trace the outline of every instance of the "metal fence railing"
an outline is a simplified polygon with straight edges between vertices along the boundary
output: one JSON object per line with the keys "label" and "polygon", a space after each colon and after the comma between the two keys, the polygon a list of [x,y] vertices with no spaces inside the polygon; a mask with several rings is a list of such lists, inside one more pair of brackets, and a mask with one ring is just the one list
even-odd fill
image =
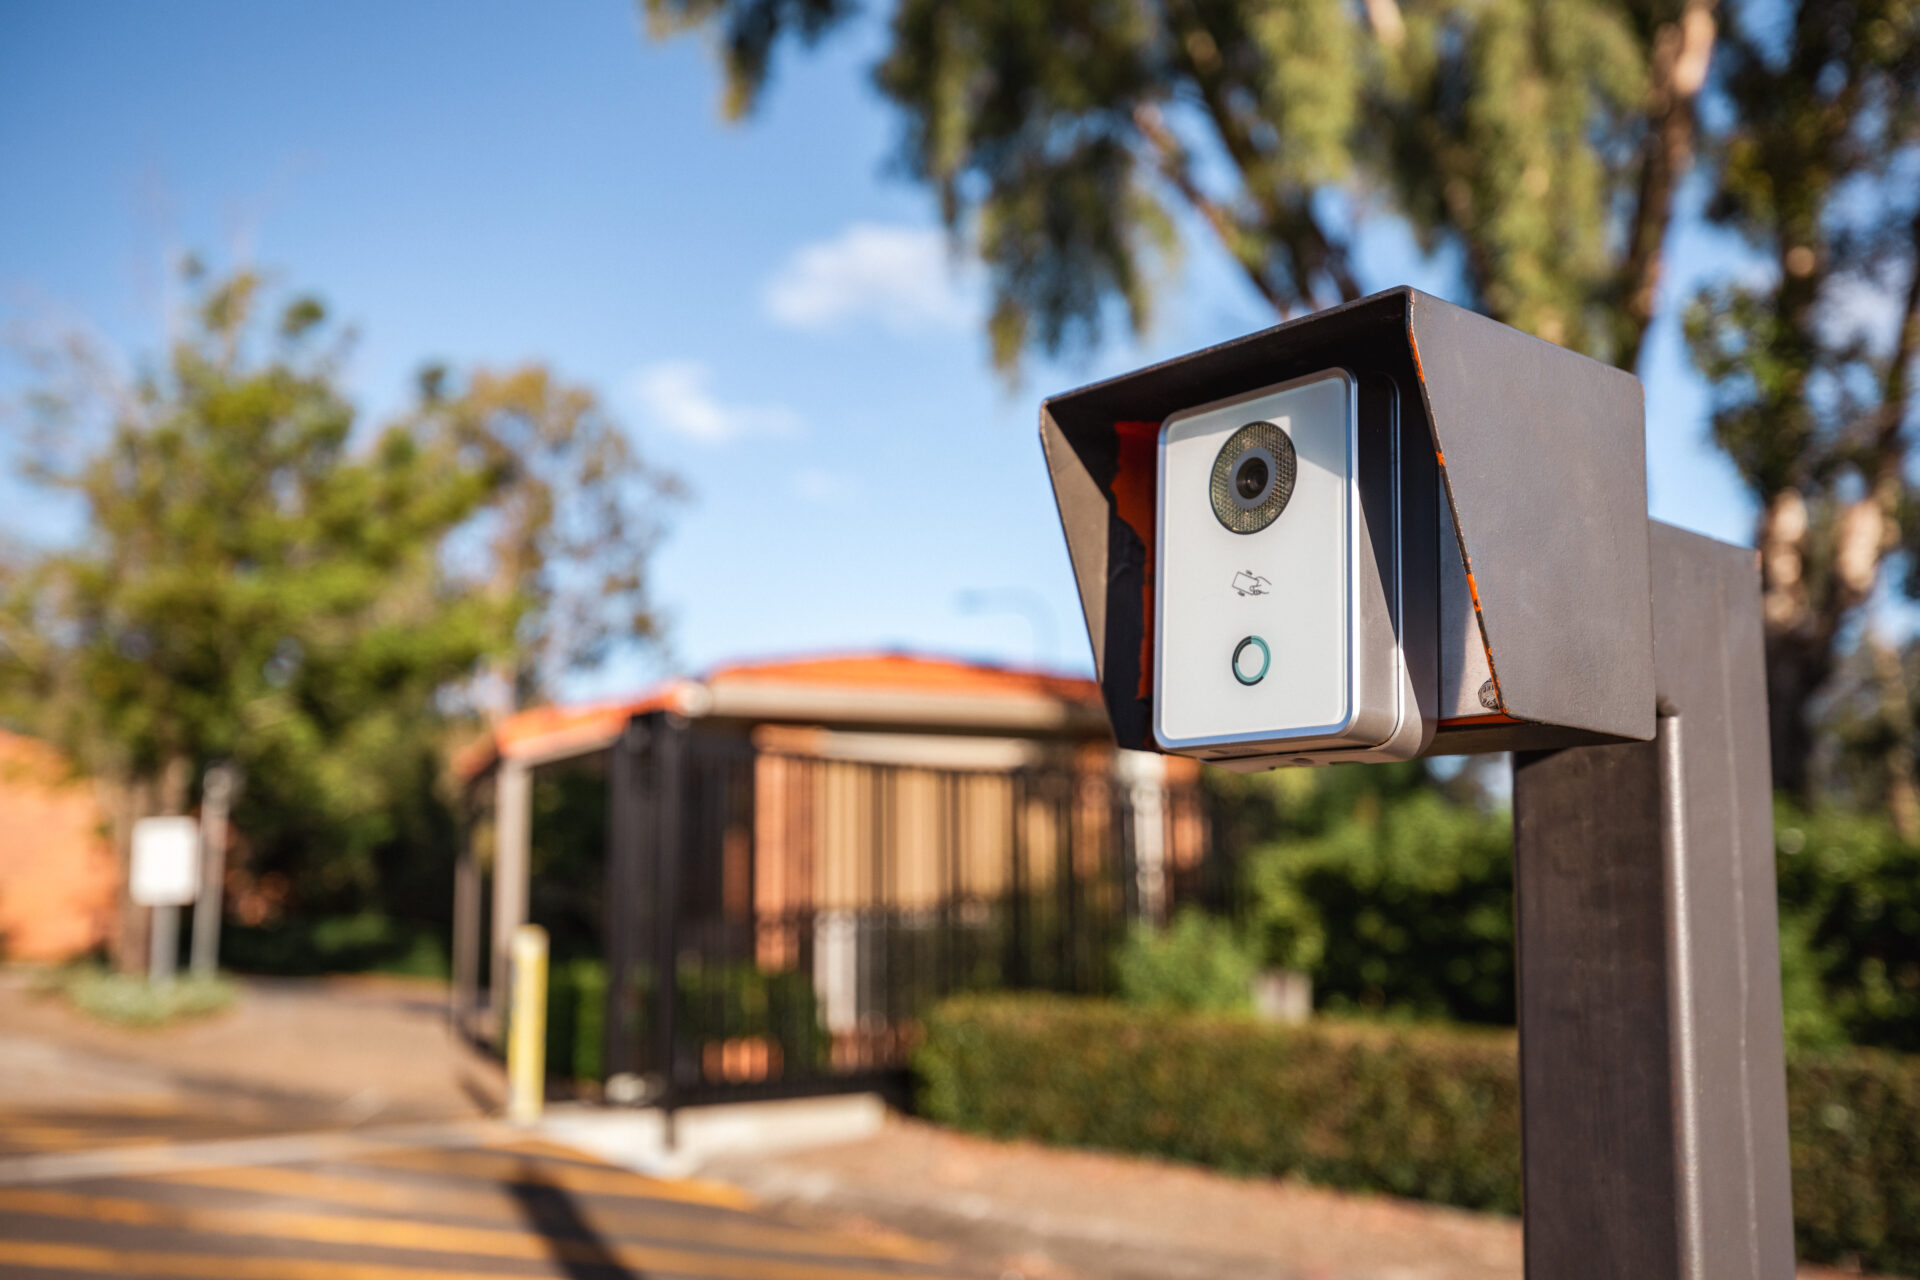
{"label": "metal fence railing", "polygon": [[720,1098],[815,1092],[900,1083],[930,1003],[958,992],[1010,988],[1096,993],[1108,987],[1111,951],[1133,919],[1157,918],[1204,880],[1207,843],[1197,787],[1131,782],[1115,771],[1112,754],[1076,756],[1043,768],[962,769],[824,758],[755,748],[750,738],[649,715],[632,721],[611,759],[607,878],[605,1071],[645,1079],[648,1096],[669,1106]]}

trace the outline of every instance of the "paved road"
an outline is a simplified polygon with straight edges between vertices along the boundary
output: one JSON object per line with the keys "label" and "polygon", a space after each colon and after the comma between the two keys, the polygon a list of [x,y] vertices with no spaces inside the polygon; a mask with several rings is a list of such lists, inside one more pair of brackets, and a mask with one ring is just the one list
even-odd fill
{"label": "paved road", "polygon": [[879,1280],[883,1277],[978,1277],[944,1262],[935,1248],[883,1232],[849,1234],[798,1228],[756,1211],[744,1192],[715,1184],[665,1181],[634,1173],[486,1122],[296,1135],[227,1130],[209,1115],[137,1108],[80,1112],[0,1111],[0,1275],[12,1279],[167,1277],[179,1280],[448,1280],[452,1277],[715,1278],[722,1280]]}

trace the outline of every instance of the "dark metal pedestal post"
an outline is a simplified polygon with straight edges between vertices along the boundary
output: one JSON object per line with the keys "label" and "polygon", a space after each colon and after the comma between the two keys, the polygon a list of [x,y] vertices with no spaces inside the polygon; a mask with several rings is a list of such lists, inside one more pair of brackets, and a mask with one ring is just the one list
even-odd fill
{"label": "dark metal pedestal post", "polygon": [[1757,569],[1753,553],[1655,523],[1651,543],[1655,661],[1660,714],[1655,742],[1516,755],[1514,795],[1523,1122],[1526,1273],[1540,1280],[1789,1280],[1793,1263],[1768,744]]}

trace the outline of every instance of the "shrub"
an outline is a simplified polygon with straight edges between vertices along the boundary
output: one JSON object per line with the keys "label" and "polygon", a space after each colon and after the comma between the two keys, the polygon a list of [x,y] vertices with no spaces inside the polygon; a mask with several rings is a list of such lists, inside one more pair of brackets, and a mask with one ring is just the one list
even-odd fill
{"label": "shrub", "polygon": [[1802,1256],[1811,1261],[1844,1261],[1853,1256],[1872,1269],[1920,1276],[1920,1056],[1852,1049],[1841,1053],[1801,1055],[1790,1061],[1788,1077],[1789,1122],[1797,1235]]}
{"label": "shrub", "polygon": [[[1790,1028],[1800,1042],[1849,1042],[1908,1053],[1920,1052],[1920,848],[1901,840],[1885,817],[1823,810],[1805,814],[1782,802],[1776,810],[1775,836]],[[1803,984],[1818,992],[1817,1003],[1795,998],[1801,968],[1807,971]]]}
{"label": "shrub", "polygon": [[762,1038],[780,1047],[783,1061],[791,1067],[816,1066],[825,1061],[831,1045],[820,1015],[811,975],[795,970],[767,971],[750,964],[739,963],[715,966],[683,965],[678,974],[677,1037],[697,1043],[717,1043],[743,1038]]}
{"label": "shrub", "polygon": [[[1242,898],[1245,920],[1267,964],[1308,971],[1321,1006],[1335,1012],[1357,1011],[1511,1025],[1514,1011],[1510,820],[1505,814],[1449,799],[1432,788],[1375,792],[1297,784],[1282,811],[1293,823],[1285,838],[1256,847],[1243,858]],[[1920,1052],[1920,847],[1901,840],[1885,817],[1824,809],[1805,813],[1782,801],[1775,822],[1783,992],[1788,1046],[1802,1051],[1853,1045]],[[1331,796],[1347,803],[1338,813],[1327,808]],[[1255,796],[1281,796],[1272,786]]]}
{"label": "shrub", "polygon": [[1518,1208],[1520,1134],[1514,1040],[1510,1033],[1325,1023],[1285,1029],[1243,1018],[1131,1009],[1109,1003],[1054,997],[965,998],[942,1005],[929,1020],[927,1040],[916,1057],[923,1109],[934,1120],[989,1134],[1153,1154],[1250,1174],[1296,1174],[1330,1186],[1375,1190],[1476,1208],[1514,1211]]}
{"label": "shrub", "polygon": [[[936,1009],[916,1059],[921,1109],[935,1121],[986,1134],[1157,1155],[1249,1174],[1298,1176],[1330,1186],[1384,1192],[1478,1209],[1517,1212],[1520,1195],[1520,1129],[1517,1058],[1513,1034],[1468,1027],[1371,1025],[1324,1020],[1299,1028],[1058,997],[966,997]],[[1793,1058],[1787,1075],[1798,1249],[1808,1261],[1856,1260],[1869,1268],[1920,1275],[1920,1057],[1854,1050]]]}
{"label": "shrub", "polygon": [[433,925],[372,912],[353,915],[288,915],[269,925],[249,926],[230,920],[222,926],[221,965],[236,972],[292,976],[371,972],[441,978],[450,975],[448,944]]}
{"label": "shrub", "polygon": [[1248,855],[1245,874],[1246,915],[1268,965],[1308,971],[1321,1007],[1511,1025],[1514,1015],[1511,819],[1506,813],[1455,803],[1430,788],[1390,798],[1361,794],[1348,816],[1317,835],[1273,843]]}
{"label": "shrub", "polygon": [[1223,1012],[1247,1009],[1258,959],[1228,924],[1190,908],[1181,910],[1164,931],[1141,924],[1134,924],[1115,956],[1115,971],[1120,999],[1138,1007]]}
{"label": "shrub", "polygon": [[606,1004],[606,977],[604,964],[593,959],[577,959],[553,964],[549,971],[548,1016],[546,1031],[546,1067],[549,1077],[578,1081],[596,1081],[601,1078]]}

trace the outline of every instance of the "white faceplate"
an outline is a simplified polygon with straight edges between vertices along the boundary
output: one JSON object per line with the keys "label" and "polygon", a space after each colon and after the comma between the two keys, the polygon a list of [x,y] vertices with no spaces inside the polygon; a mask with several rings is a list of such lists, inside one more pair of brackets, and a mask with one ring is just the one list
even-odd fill
{"label": "white faceplate", "polygon": [[[1352,720],[1356,703],[1357,417],[1355,384],[1339,370],[1174,415],[1162,425],[1156,578],[1155,733],[1163,747],[1338,736]],[[1240,535],[1223,526],[1211,506],[1210,485],[1216,455],[1236,429],[1256,421],[1269,421],[1290,437],[1296,453],[1297,471],[1292,497],[1280,515],[1264,530]],[[1250,685],[1235,676],[1235,650],[1251,636],[1263,641],[1271,657],[1265,676]],[[1243,676],[1259,668],[1250,650],[1241,650]]]}

